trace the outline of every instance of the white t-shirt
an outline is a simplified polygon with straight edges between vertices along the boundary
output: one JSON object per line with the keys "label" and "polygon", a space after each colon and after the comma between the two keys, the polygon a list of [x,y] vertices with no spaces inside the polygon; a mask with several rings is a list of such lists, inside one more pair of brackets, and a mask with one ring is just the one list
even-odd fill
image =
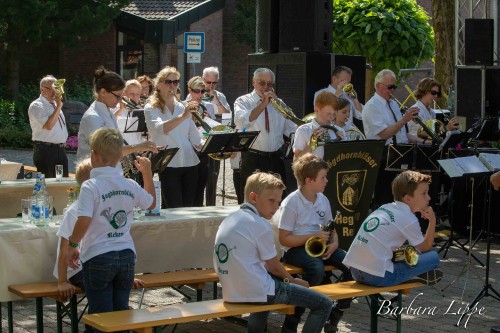
{"label": "white t-shirt", "polygon": [[[61,237],[68,240],[72,233],[78,217],[78,199],[72,203],[63,216],[62,223],[56,235],[60,238],[59,239],[57,249],[57,258],[54,269],[53,274],[56,279],[58,278],[58,264],[60,253],[60,249]],[[81,265],[78,269],[74,269],[68,266],[67,273],[67,278],[69,279],[83,269]]]}
{"label": "white t-shirt", "polygon": [[[304,124],[298,127],[295,133],[295,137],[293,145],[294,153],[296,149],[303,151],[308,145],[313,132],[316,128],[320,127],[319,123],[314,119],[309,123]],[[320,158],[324,158],[324,146],[323,145],[316,147],[316,150],[310,152]],[[328,133],[331,139],[335,139],[337,137],[333,130],[327,129]],[[344,130],[338,129],[342,132]]]}
{"label": "white t-shirt", "polygon": [[98,255],[112,251],[119,251],[127,249],[136,250],[130,233],[130,229],[133,218],[133,210],[135,206],[144,209],[150,207],[154,198],[134,181],[123,177],[117,168],[109,167],[100,167],[91,169],[90,179],[83,183],[80,191],[78,216],[92,217],[90,225],[81,243],[81,259],[83,263]]}
{"label": "white t-shirt", "polygon": [[249,204],[244,204],[247,209],[241,209],[229,215],[220,225],[216,236],[213,259],[214,267],[219,277],[222,287],[222,293],[224,301],[233,302],[267,302],[267,295],[275,295],[275,283],[265,268],[265,261],[274,258],[277,254],[274,241],[274,234],[270,223],[266,220],[259,216],[255,207]]}
{"label": "white t-shirt", "polygon": [[[309,235],[320,231],[322,226],[327,224],[331,220],[333,219],[331,208],[328,198],[322,193],[317,193],[317,197],[314,203],[305,198],[299,188],[285,198],[280,206],[279,215],[279,229],[291,231],[293,235]],[[291,247],[282,246],[283,250],[286,251]]]}
{"label": "white t-shirt", "polygon": [[392,260],[394,250],[403,245],[406,240],[413,246],[421,244],[424,240],[417,217],[411,211],[408,205],[402,202],[397,201],[395,202],[386,204],[380,207],[366,218],[360,227],[356,236],[351,245],[343,262],[347,266],[353,267],[361,271],[377,276],[384,277],[386,271],[393,272],[394,268]]}

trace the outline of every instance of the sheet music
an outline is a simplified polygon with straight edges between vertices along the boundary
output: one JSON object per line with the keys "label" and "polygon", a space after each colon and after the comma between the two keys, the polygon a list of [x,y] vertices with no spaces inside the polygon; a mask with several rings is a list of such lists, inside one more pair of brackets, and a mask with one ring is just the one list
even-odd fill
{"label": "sheet music", "polygon": [[438,162],[442,167],[448,175],[448,176],[452,178],[456,177],[460,177],[466,174],[484,173],[490,172],[483,163],[475,156],[469,156],[467,157],[462,157],[453,159],[443,160],[439,160]]}
{"label": "sheet music", "polygon": [[485,153],[480,153],[478,159],[491,171],[499,171],[500,169],[500,156],[499,154]]}
{"label": "sheet music", "polygon": [[117,117],[117,121],[118,129],[123,133],[125,129],[125,125],[127,125],[127,130],[130,131],[137,131],[139,122],[139,118],[135,117],[129,117],[127,122],[127,117],[123,117],[119,116],[121,117]]}

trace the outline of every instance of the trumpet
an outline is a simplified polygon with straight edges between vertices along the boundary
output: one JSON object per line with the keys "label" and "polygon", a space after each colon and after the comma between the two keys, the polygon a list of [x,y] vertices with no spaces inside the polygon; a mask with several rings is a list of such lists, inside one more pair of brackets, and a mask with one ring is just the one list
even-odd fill
{"label": "trumpet", "polygon": [[124,96],[122,96],[122,101],[126,107],[132,110],[137,109],[142,109],[142,107],[139,103],[135,103],[133,100],[128,98]]}
{"label": "trumpet", "polygon": [[357,99],[357,92],[355,91],[352,83],[346,83],[342,89],[346,94],[354,99]]}
{"label": "trumpet", "polygon": [[[418,130],[418,136],[425,139],[431,138],[433,143],[439,144],[443,141],[440,136],[445,132],[445,128],[444,124],[440,121],[436,119],[430,119],[424,122],[418,115],[413,118],[420,126]],[[391,94],[392,97],[396,102],[399,106],[402,113],[404,114],[408,109],[408,107],[401,103],[395,96]],[[444,132],[441,130],[444,129]]]}
{"label": "trumpet", "polygon": [[299,126],[305,124],[306,122],[296,116],[291,108],[285,104],[283,100],[276,97],[271,99],[270,102],[277,111],[285,118],[290,120]]}
{"label": "trumpet", "polygon": [[62,100],[63,99],[65,94],[64,87],[63,87],[66,80],[64,79],[57,79],[53,84],[53,88],[55,92],[56,96]]}
{"label": "trumpet", "polygon": [[340,211],[337,211],[336,215],[334,219],[329,221],[327,224],[322,226],[322,231],[326,231],[330,234],[327,242],[323,241],[323,239],[317,236],[313,236],[307,239],[305,246],[305,250],[308,255],[312,257],[318,257],[323,255],[326,250],[327,245],[332,241],[333,234],[335,233],[335,221],[338,217],[340,215]]}

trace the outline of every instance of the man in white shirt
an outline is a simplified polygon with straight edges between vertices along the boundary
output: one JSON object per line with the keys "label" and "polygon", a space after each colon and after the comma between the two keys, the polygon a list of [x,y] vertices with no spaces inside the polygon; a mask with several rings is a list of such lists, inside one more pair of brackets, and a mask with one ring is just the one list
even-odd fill
{"label": "man in white shirt", "polygon": [[357,119],[362,119],[363,106],[362,105],[357,98],[345,93],[343,89],[345,85],[351,82],[352,71],[349,67],[343,66],[338,66],[333,70],[331,79],[331,83],[327,87],[320,90],[315,93],[313,105],[317,97],[321,92],[326,91],[332,92],[334,94],[338,97],[346,98],[350,103],[351,106],[350,111],[350,116],[348,122],[351,125],[353,121],[353,117]]}
{"label": "man in white shirt", "polygon": [[208,67],[203,70],[202,78],[205,84],[205,87],[208,91],[207,95],[210,102],[217,107],[216,113],[231,113],[231,109],[224,94],[221,92],[215,89],[219,81],[219,71],[217,67]]}
{"label": "man in white shirt", "polygon": [[[386,147],[391,144],[404,144],[416,142],[412,135],[408,134],[407,125],[414,117],[418,115],[419,110],[415,107],[410,108],[404,115],[400,112],[400,108],[393,98],[393,93],[397,87],[396,82],[396,76],[393,71],[387,69],[383,69],[376,75],[374,84],[376,92],[372,98],[365,104],[363,114],[363,125],[366,139],[385,140]],[[385,172],[387,153],[386,149],[381,160],[374,197],[374,203],[376,207],[392,201],[391,194],[387,187],[395,176],[395,173]]]}
{"label": "man in white shirt", "polygon": [[280,149],[284,142],[283,135],[290,136],[291,132],[295,132],[297,126],[290,120],[284,118],[273,106],[270,101],[278,96],[274,93],[275,76],[273,72],[266,68],[258,68],[254,73],[252,83],[254,90],[250,93],[237,98],[234,105],[235,119],[236,126],[243,131],[261,131],[252,146],[248,151],[242,152],[241,171],[241,191],[243,190],[247,178],[257,169],[264,172],[273,172],[279,174],[285,181],[285,169]]}
{"label": "man in white shirt", "polygon": [[62,109],[63,104],[61,96],[57,95],[52,84],[57,80],[53,75],[47,75],[40,82],[40,97],[31,103],[28,110],[29,119],[32,130],[32,140],[34,145],[33,156],[34,164],[39,172],[45,174],[46,178],[55,178],[55,165],[63,165],[63,176],[68,177],[68,160],[64,149],[68,135],[65,118]]}

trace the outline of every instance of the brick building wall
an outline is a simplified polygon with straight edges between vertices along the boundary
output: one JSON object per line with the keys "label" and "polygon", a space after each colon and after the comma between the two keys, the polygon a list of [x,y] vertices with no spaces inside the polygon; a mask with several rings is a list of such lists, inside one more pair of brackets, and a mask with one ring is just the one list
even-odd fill
{"label": "brick building wall", "polygon": [[145,43],[144,46],[143,62],[144,66],[144,74],[151,76],[157,73],[159,65],[160,53],[158,44],[149,43]]}
{"label": "brick building wall", "polygon": [[114,23],[108,30],[98,35],[86,39],[82,44],[83,47],[78,49],[67,49],[61,48],[60,55],[60,76],[69,79],[79,77],[86,79],[92,82],[94,73],[96,69],[99,65],[104,65],[107,69],[116,71],[116,37],[117,35]]}

